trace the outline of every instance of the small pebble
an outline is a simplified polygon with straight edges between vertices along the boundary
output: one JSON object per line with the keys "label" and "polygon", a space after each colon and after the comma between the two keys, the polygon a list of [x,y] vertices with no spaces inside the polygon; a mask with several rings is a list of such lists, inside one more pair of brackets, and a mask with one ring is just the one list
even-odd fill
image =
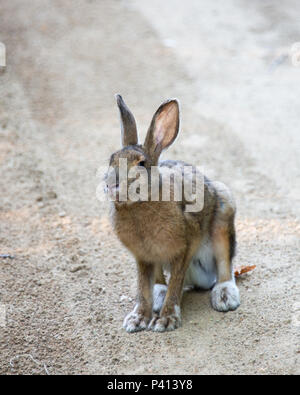
{"label": "small pebble", "polygon": [[75,267],[74,267],[70,269],[71,274],[72,273],[75,273],[81,270],[86,269],[88,268],[84,265],[80,265]]}
{"label": "small pebble", "polygon": [[128,297],[124,295],[123,294],[120,298],[120,302],[124,302],[124,301],[128,300]]}
{"label": "small pebble", "polygon": [[47,195],[48,198],[51,199],[56,199],[57,198],[57,194],[53,191],[49,191]]}
{"label": "small pebble", "polygon": [[13,256],[9,254],[0,254],[0,258],[5,259],[14,259],[14,256]]}

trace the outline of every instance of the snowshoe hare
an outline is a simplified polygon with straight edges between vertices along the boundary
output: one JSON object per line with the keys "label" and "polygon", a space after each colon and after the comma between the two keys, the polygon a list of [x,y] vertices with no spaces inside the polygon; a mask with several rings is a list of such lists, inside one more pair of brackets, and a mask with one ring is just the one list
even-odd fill
{"label": "snowshoe hare", "polygon": [[[239,293],[233,273],[232,262],[235,250],[235,229],[234,225],[235,205],[233,198],[227,187],[220,183],[210,181],[203,175],[203,206],[199,212],[190,212],[186,210],[188,203],[184,195],[180,201],[174,199],[175,176],[171,184],[171,197],[168,202],[162,199],[161,185],[164,173],[171,170],[183,174],[186,163],[179,161],[159,161],[160,154],[174,142],[179,131],[179,105],[176,99],[167,100],[158,109],[154,115],[145,139],[144,144],[139,144],[135,119],[120,95],[116,95],[117,103],[120,111],[122,148],[111,156],[109,170],[106,175],[106,191],[111,198],[111,218],[114,230],[120,240],[135,257],[137,266],[138,290],[137,303],[132,312],[124,319],[124,327],[129,333],[147,329],[159,332],[174,330],[181,325],[181,314],[180,305],[184,286],[193,286],[211,291],[212,306],[216,310],[224,312],[236,309],[240,303]],[[129,193],[140,176],[130,178],[129,172],[136,168],[146,173],[147,182],[151,180],[152,168],[158,177],[159,190],[157,199],[152,199],[150,186],[146,187],[146,199],[135,198],[130,200]],[[121,162],[126,164],[125,172],[128,177],[121,181]],[[167,285],[163,270],[169,271],[170,277]],[[127,199],[120,199],[122,188]],[[143,187],[139,185],[138,192]]]}

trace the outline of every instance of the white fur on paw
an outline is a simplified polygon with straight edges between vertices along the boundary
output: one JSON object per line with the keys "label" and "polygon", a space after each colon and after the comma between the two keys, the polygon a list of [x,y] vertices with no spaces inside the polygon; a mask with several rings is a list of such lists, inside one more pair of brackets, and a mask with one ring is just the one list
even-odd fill
{"label": "white fur on paw", "polygon": [[153,294],[153,311],[158,314],[159,314],[161,310],[164,303],[165,298],[167,291],[168,288],[167,285],[160,284],[156,284],[154,285]]}
{"label": "white fur on paw", "polygon": [[158,315],[154,316],[149,325],[148,329],[157,332],[173,331],[181,326],[181,316],[180,307],[176,305],[174,308],[174,310],[173,314],[168,315],[164,316],[160,316]]}
{"label": "white fur on paw", "polygon": [[126,317],[124,321],[123,326],[126,331],[130,333],[141,331],[147,329],[149,322],[149,318],[148,318],[141,314],[138,310],[138,306],[136,306],[134,310],[126,316]]}
{"label": "white fur on paw", "polygon": [[212,291],[211,298],[213,308],[218,311],[225,312],[232,310],[234,310],[238,308],[240,304],[240,300],[239,291],[234,281],[228,281],[216,284]]}

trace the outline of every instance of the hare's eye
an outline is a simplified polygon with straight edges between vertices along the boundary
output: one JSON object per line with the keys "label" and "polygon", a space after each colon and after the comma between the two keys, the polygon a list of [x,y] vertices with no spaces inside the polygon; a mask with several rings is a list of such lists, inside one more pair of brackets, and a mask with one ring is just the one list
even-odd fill
{"label": "hare's eye", "polygon": [[138,164],[138,166],[144,167],[145,165],[145,161],[140,161]]}

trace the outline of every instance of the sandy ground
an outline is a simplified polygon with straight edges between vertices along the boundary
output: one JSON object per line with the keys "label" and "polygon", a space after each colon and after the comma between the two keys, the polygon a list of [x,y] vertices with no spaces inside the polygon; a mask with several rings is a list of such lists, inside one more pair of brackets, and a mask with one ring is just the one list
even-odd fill
{"label": "sandy ground", "polygon": [[[297,22],[300,6],[296,1],[279,2],[239,1],[210,1],[126,1],[112,0],[92,1],[0,0],[0,40],[7,46],[7,68],[0,70],[0,189],[0,254],[12,254],[14,259],[0,259],[0,312],[6,309],[6,320],[0,328],[0,374],[142,374],[155,373],[208,374],[300,374],[299,211],[299,120],[300,68],[294,67],[289,57],[290,46],[300,39],[300,28]],[[224,314],[212,311],[208,293],[185,293],[183,300],[183,327],[174,332],[161,334],[146,332],[130,335],[122,329],[122,319],[132,307],[135,294],[135,267],[133,259],[115,237],[107,220],[107,205],[96,199],[97,170],[120,145],[119,123],[113,95],[120,91],[136,115],[140,131],[144,135],[152,114],[161,102],[168,97],[178,97],[182,105],[182,134],[164,157],[182,159],[204,167],[208,175],[229,185],[234,192],[237,202],[238,252],[235,265],[257,264],[257,270],[238,280],[243,305],[237,311]]]}

